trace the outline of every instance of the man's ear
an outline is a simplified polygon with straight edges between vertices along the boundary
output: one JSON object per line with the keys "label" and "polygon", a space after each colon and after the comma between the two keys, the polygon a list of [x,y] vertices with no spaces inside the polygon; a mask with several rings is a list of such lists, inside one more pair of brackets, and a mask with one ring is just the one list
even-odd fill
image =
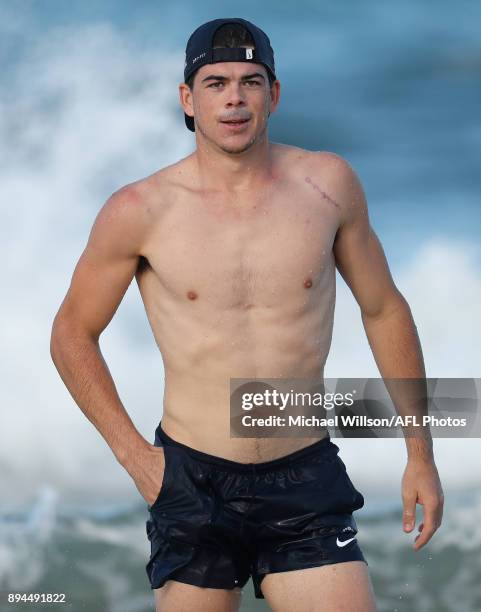
{"label": "man's ear", "polygon": [[181,105],[185,113],[190,116],[194,117],[193,109],[193,105],[192,100],[193,94],[189,87],[186,83],[181,83],[179,86],[179,97]]}

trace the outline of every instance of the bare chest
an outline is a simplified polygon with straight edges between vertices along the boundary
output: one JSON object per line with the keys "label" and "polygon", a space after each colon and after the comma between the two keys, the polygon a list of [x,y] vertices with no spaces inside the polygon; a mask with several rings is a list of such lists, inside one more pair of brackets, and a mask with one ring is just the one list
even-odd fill
{"label": "bare chest", "polygon": [[303,181],[281,190],[271,189],[228,200],[215,196],[210,197],[178,193],[156,223],[147,247],[147,256],[151,272],[155,277],[161,289],[180,301],[198,301],[225,308],[233,307],[269,306],[289,297],[321,289],[327,275],[332,275],[332,246],[339,223],[339,214],[336,206],[322,196],[307,182]]}

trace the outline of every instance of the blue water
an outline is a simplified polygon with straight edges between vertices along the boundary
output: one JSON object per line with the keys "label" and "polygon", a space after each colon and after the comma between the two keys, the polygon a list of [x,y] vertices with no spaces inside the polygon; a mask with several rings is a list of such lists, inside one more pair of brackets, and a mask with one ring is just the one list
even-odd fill
{"label": "blue water", "polygon": [[[0,515],[0,549],[2,553],[0,564],[0,611],[45,609],[31,604],[4,604],[7,592],[66,593],[66,603],[46,609],[84,610],[91,612],[147,612],[153,610],[153,597],[144,567],[148,558],[148,545],[144,537],[147,512],[144,503],[121,507],[93,507],[68,511],[60,506],[53,490],[45,489],[28,511]],[[411,548],[413,536],[402,533],[399,504],[380,503],[375,511],[355,513],[358,529],[358,540],[368,560],[379,610],[395,612],[473,612],[481,610],[481,592],[479,588],[481,573],[480,551],[481,539],[478,523],[481,506],[481,495],[472,493],[448,498],[445,525],[434,537],[430,546],[415,553]],[[250,579],[243,590],[241,611],[246,612],[269,610],[267,602],[254,599],[253,586]]]}
{"label": "blue water", "polygon": [[[3,43],[7,70],[14,70],[15,60],[25,56],[32,44],[54,29],[100,23],[109,23],[134,47],[183,51],[190,32],[206,20],[223,16],[241,16],[254,21],[268,33],[274,49],[278,76],[281,82],[281,103],[270,123],[270,138],[314,150],[332,150],[346,157],[360,174],[368,198],[373,226],[385,241],[414,247],[429,232],[443,231],[477,240],[481,220],[479,156],[481,145],[479,102],[481,98],[481,44],[479,36],[481,4],[466,0],[454,3],[443,0],[435,3],[411,1],[395,5],[381,1],[357,3],[352,0],[342,3],[305,1],[289,3],[247,1],[240,6],[233,2],[209,2],[208,7],[195,2],[184,2],[180,5],[172,2],[68,2],[50,0],[47,4],[38,0],[23,4],[15,9],[27,15],[34,34],[17,32]],[[179,81],[182,75],[182,63],[178,64]],[[392,256],[398,256],[392,244]]]}
{"label": "blue water", "polygon": [[[208,19],[230,16],[249,18],[269,33],[281,86],[281,103],[269,124],[270,139],[314,150],[331,150],[348,159],[360,176],[367,196],[372,225],[380,237],[393,270],[405,264],[422,244],[433,238],[478,246],[481,227],[481,125],[480,118],[481,82],[481,3],[472,1],[342,2],[218,2],[98,1],[29,0],[19,3],[0,1],[0,200],[2,207],[1,240],[9,259],[7,268],[8,300],[14,300],[1,316],[15,331],[4,334],[5,376],[0,427],[0,612],[36,608],[4,603],[8,590],[69,592],[69,605],[63,609],[114,612],[143,612],[154,608],[144,569],[148,554],[144,508],[120,501],[101,507],[98,490],[118,478],[120,468],[98,453],[91,441],[96,434],[64,416],[70,409],[57,376],[48,367],[48,328],[99,203],[121,184],[174,161],[195,138],[185,129],[174,82],[181,82],[185,42],[193,29]],[[429,548],[414,557],[399,528],[400,498],[385,496],[357,517],[360,538],[368,557],[380,611],[472,612],[481,610],[481,547],[479,490],[467,484],[462,496],[447,500],[444,526]],[[150,329],[126,309],[123,331],[135,364],[157,375],[161,360],[154,362]],[[158,420],[158,387],[141,389],[125,374],[121,391],[149,425]],[[452,286],[452,292],[459,295],[466,326],[479,329],[479,318],[474,315],[473,294],[463,295],[464,286]],[[76,484],[89,491],[80,507],[66,505],[64,497]],[[479,482],[477,466],[469,463],[458,467],[462,483]],[[242,611],[267,609],[265,603],[253,601],[251,584],[246,587]],[[93,60],[88,52],[104,31],[115,35]],[[33,492],[34,498],[13,510],[5,506],[18,493]],[[389,462],[364,468],[372,481],[389,468]],[[121,49],[133,63],[123,74],[114,61]],[[467,350],[457,343],[445,349],[456,363]],[[134,120],[118,102],[123,94],[137,107]],[[101,129],[110,115],[119,111],[118,120]],[[44,445],[41,453],[34,455],[32,439]],[[52,436],[43,424],[52,412]],[[65,61],[57,76],[54,57]],[[50,488],[39,490],[39,482],[53,482]],[[441,320],[439,334],[451,324]],[[169,53],[178,53],[178,69]],[[22,453],[15,442],[22,435]],[[139,81],[133,70],[139,61]],[[105,90],[98,74],[105,73]],[[441,305],[433,304],[433,318]],[[32,278],[32,261],[38,268]],[[22,288],[21,278],[31,279]],[[150,83],[140,82],[146,73]]]}

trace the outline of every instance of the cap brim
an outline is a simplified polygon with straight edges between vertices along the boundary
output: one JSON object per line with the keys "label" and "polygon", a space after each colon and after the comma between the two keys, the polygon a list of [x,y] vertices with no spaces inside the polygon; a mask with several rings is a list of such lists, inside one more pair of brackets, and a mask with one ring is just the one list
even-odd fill
{"label": "cap brim", "polygon": [[195,132],[195,127],[194,118],[184,113],[185,124],[190,131]]}

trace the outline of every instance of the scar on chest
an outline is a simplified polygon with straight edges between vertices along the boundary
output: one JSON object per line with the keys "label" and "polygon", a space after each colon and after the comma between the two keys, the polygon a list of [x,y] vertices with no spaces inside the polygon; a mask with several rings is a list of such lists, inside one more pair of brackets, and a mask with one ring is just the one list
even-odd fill
{"label": "scar on chest", "polygon": [[187,292],[187,296],[189,300],[195,300],[198,298],[198,294],[194,291],[191,290]]}
{"label": "scar on chest", "polygon": [[312,180],[309,176],[305,176],[305,182],[306,182],[312,186],[315,190],[321,194],[323,198],[327,199],[330,203],[338,208],[340,208],[339,204],[335,201],[325,192],[315,183]]}

